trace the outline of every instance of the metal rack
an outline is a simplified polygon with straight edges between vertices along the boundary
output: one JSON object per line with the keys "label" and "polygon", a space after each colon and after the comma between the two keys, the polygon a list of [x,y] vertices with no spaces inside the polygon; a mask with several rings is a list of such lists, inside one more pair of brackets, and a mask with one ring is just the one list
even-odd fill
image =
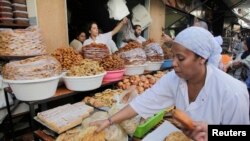
{"label": "metal rack", "polygon": [[[39,140],[38,136],[35,134],[35,130],[37,129],[36,125],[37,121],[36,123],[33,118],[37,115],[36,114],[35,106],[38,105],[39,112],[40,111],[48,110],[47,109],[47,103],[50,102],[78,95],[87,95],[85,96],[91,95],[107,87],[114,87],[114,85],[119,81],[114,81],[116,82],[107,83],[103,84],[100,88],[94,90],[82,92],[72,91],[67,89],[63,86],[58,88],[56,93],[55,96],[52,97],[47,99],[35,101],[21,101],[17,100],[19,104],[21,102],[22,102],[27,104],[29,107],[29,111],[30,111],[29,115],[30,119],[29,125],[33,133],[34,140]],[[8,118],[10,125],[11,137],[13,140],[14,141],[16,136],[15,134],[14,127],[13,119],[12,114],[11,114],[14,109],[12,109],[8,100],[8,93],[12,94],[14,97],[14,94],[8,89],[10,88],[6,88],[4,89],[6,104],[6,106],[8,114]]]}
{"label": "metal rack", "polygon": [[[58,87],[58,88],[54,96],[50,98],[42,100],[34,101],[18,101],[21,102],[26,103],[29,107],[30,112],[29,114],[30,120],[29,125],[33,133],[34,140],[38,140],[37,141],[40,139],[44,140],[45,139],[41,137],[44,136],[45,138],[49,137],[44,135],[45,133],[42,134],[42,131],[37,128],[37,125],[44,128],[44,126],[35,121],[34,117],[36,116],[36,112],[35,107],[37,104],[38,108],[38,112],[43,111],[48,109],[47,104],[48,103],[53,101],[60,100],[71,97],[79,95],[83,95],[83,97],[87,96],[91,96],[95,94],[97,92],[99,92],[107,88],[115,88],[116,84],[121,80],[117,81],[116,81],[108,83],[103,83],[100,88],[93,90],[82,92],[68,90],[65,86]],[[12,139],[15,140],[15,136],[13,122],[11,114],[10,106],[9,102],[7,98],[7,94],[8,92],[12,94],[14,97],[14,94],[10,92],[6,87],[4,90],[5,91],[5,95],[8,113],[8,117],[10,122]],[[153,72],[145,72],[145,74],[153,74],[157,72],[155,71],[151,71]],[[172,68],[167,69],[168,70]]]}

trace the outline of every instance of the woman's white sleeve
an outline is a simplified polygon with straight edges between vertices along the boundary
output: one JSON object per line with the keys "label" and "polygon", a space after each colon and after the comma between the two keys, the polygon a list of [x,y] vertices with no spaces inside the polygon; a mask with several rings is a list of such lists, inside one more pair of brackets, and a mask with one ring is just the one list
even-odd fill
{"label": "woman's white sleeve", "polygon": [[139,96],[136,97],[130,104],[131,107],[141,116],[146,119],[147,118],[152,116],[156,113],[163,109],[173,105],[174,103],[174,88],[175,90],[176,85],[174,83],[173,85],[174,79],[173,72],[170,72],[164,76],[151,88],[147,90]]}

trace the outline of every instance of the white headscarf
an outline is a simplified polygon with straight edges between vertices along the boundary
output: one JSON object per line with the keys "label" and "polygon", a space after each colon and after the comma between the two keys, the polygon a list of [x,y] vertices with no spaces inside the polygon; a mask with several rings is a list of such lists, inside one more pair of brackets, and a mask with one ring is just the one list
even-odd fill
{"label": "white headscarf", "polygon": [[221,45],[223,44],[223,40],[221,36],[217,36],[215,37],[214,37],[218,44]]}
{"label": "white headscarf", "polygon": [[[218,68],[218,64],[215,64],[210,61],[210,60],[214,60],[212,56],[216,56],[220,55],[220,52],[218,52],[218,49],[221,49],[220,45],[216,42],[212,34],[207,30],[203,28],[199,27],[193,27],[195,26],[187,28],[186,29],[182,31],[176,36],[175,41],[176,42],[180,44],[186,48],[192,51],[197,54],[206,59],[208,59],[208,62],[211,62],[213,65],[217,65]],[[221,60],[216,59],[219,61]]]}

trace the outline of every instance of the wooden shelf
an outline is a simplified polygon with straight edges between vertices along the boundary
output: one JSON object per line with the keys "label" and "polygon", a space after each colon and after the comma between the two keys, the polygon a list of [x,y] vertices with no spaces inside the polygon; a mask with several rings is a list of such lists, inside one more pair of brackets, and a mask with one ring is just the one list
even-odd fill
{"label": "wooden shelf", "polygon": [[23,24],[9,23],[0,23],[0,28],[25,28],[31,25],[28,24]]}

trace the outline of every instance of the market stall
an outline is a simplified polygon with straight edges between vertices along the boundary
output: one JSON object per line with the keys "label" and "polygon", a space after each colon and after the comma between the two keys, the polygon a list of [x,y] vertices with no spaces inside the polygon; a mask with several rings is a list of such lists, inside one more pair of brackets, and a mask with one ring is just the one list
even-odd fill
{"label": "market stall", "polygon": [[[17,101],[23,102],[29,105],[30,115],[31,120],[30,125],[31,129],[34,130],[34,135],[39,123],[42,128],[46,127],[58,134],[54,138],[65,132],[71,132],[70,129],[80,124],[86,118],[93,115],[93,108],[95,111],[101,111],[109,109],[117,102],[117,96],[122,94],[134,84],[136,89],[135,93],[141,93],[149,88],[167,72],[157,72],[161,67],[164,55],[160,45],[156,44],[148,45],[144,47],[135,43],[131,43],[113,55],[109,55],[100,49],[106,48],[102,45],[95,45],[89,49],[83,48],[83,53],[81,54],[68,47],[62,47],[57,49],[50,56],[46,51],[46,47],[43,43],[42,37],[40,34],[40,29],[36,27],[30,27],[26,29],[10,30],[10,29],[1,31],[0,36],[3,41],[0,48],[1,52],[1,58],[7,60],[15,59],[15,61],[10,61],[3,65],[1,72],[3,79],[3,83],[7,84],[11,90],[5,88],[5,97],[9,94],[13,96]],[[66,105],[59,107],[55,107],[52,109],[47,109],[46,106],[38,109],[38,114],[35,108],[36,105],[40,106],[50,102],[71,97],[75,95],[82,95],[82,102],[70,105]],[[149,67],[149,69],[144,69],[144,67],[148,65],[149,61],[159,64],[157,67]],[[129,71],[131,66],[135,70],[143,66],[143,70],[139,73],[135,71]],[[10,104],[8,99],[6,99],[8,112],[9,116],[11,113]],[[57,124],[61,119],[66,122],[64,128]],[[128,139],[128,134],[132,136],[136,126],[129,133],[123,133]],[[58,111],[62,111],[62,114],[54,115]],[[15,137],[14,128],[12,131],[13,138]],[[12,124],[12,118],[10,115],[9,119]],[[65,112],[67,108],[69,113]],[[74,114],[75,117],[69,116]],[[65,121],[66,117],[69,121]],[[17,46],[19,43],[21,47]]]}

